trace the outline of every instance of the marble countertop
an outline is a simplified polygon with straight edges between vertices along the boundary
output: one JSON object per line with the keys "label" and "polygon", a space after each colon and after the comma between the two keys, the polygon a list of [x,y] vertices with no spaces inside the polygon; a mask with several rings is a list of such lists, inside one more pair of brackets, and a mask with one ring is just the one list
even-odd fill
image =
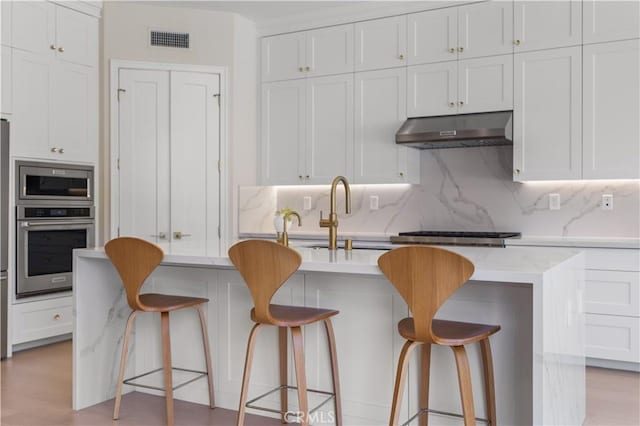
{"label": "marble countertop", "polygon": [[[581,253],[578,249],[564,248],[516,247],[498,248],[476,247],[447,247],[447,249],[465,256],[473,262],[476,268],[472,280],[504,282],[535,282],[546,272]],[[313,244],[299,244],[293,243],[292,247],[301,254],[303,261],[299,270],[303,272],[321,272],[366,275],[382,275],[376,263],[378,258],[386,250],[374,249],[355,249],[349,252],[342,249],[331,251],[325,248],[308,247]],[[223,268],[234,268],[226,253],[226,249],[222,251],[215,247],[205,248],[180,242],[159,244],[166,254],[162,264],[169,265]],[[102,248],[74,250],[77,256],[85,258],[107,258]]]}

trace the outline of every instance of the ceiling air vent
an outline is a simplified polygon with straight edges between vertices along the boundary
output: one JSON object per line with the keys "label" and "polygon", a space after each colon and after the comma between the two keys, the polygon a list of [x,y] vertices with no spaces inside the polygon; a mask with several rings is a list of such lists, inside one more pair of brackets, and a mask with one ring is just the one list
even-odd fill
{"label": "ceiling air vent", "polygon": [[151,46],[166,47],[180,48],[184,48],[188,49],[190,45],[189,33],[172,32],[151,30],[150,33],[150,42]]}

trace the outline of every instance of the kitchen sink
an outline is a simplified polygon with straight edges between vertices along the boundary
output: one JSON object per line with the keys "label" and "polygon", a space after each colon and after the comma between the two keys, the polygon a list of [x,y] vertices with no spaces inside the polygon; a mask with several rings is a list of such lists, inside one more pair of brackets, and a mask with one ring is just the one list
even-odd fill
{"label": "kitchen sink", "polygon": [[[379,244],[381,245],[353,246],[352,250],[383,250],[387,251],[395,248],[389,244]],[[328,249],[328,244],[310,244],[308,245],[302,245],[301,247],[307,248],[318,249]],[[337,248],[340,249],[344,249],[344,244],[339,244]]]}

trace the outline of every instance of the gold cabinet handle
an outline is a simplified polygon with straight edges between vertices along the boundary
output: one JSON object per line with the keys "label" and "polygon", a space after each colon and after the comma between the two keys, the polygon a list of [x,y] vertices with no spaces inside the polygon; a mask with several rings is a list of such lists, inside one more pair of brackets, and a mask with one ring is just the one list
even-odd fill
{"label": "gold cabinet handle", "polygon": [[306,69],[306,71],[310,71],[312,69],[308,66],[304,69]]}
{"label": "gold cabinet handle", "polygon": [[58,151],[59,154],[63,154],[64,153],[64,149],[62,148],[61,147]]}
{"label": "gold cabinet handle", "polygon": [[61,46],[60,48],[59,46],[57,50],[60,52],[64,52],[64,47]]}
{"label": "gold cabinet handle", "polygon": [[55,314],[53,318],[55,321],[56,319],[56,321],[61,319],[61,315],[59,314]]}
{"label": "gold cabinet handle", "polygon": [[520,175],[520,169],[516,169],[518,168],[514,169],[514,174],[518,175],[519,173]]}
{"label": "gold cabinet handle", "polygon": [[464,102],[462,101],[460,101],[458,102],[459,106],[464,106]]}
{"label": "gold cabinet handle", "polygon": [[399,175],[401,178],[404,177],[404,173],[403,172],[399,172]]}
{"label": "gold cabinet handle", "polygon": [[399,57],[400,60],[404,60],[404,55],[402,54],[400,54]]}
{"label": "gold cabinet handle", "polygon": [[53,153],[57,153],[58,152],[58,148],[54,147],[53,147],[49,150]]}
{"label": "gold cabinet handle", "polygon": [[464,50],[465,49],[461,46],[462,47],[458,47],[458,52],[463,52]]}
{"label": "gold cabinet handle", "polygon": [[299,67],[299,72],[303,72],[304,70],[304,68],[303,67]]}
{"label": "gold cabinet handle", "polygon": [[303,175],[300,175],[298,176],[301,181],[303,179]]}
{"label": "gold cabinet handle", "polygon": [[55,50],[58,48],[53,44],[51,44],[50,47],[51,50]]}
{"label": "gold cabinet handle", "polygon": [[517,39],[515,40],[514,41],[514,45],[520,45],[521,43],[522,42],[518,39]]}
{"label": "gold cabinet handle", "polygon": [[174,231],[173,237],[174,235],[174,239],[180,240],[181,239],[184,237],[188,237],[192,235],[190,234],[183,233],[179,231],[175,232]]}
{"label": "gold cabinet handle", "polygon": [[151,235],[151,237],[162,239],[165,239],[166,237],[166,233],[162,232],[161,232],[158,234]]}
{"label": "gold cabinet handle", "polygon": [[306,175],[305,178],[308,179],[310,178],[310,175]]}
{"label": "gold cabinet handle", "polygon": [[455,102],[449,102],[449,107],[452,108],[455,106]]}
{"label": "gold cabinet handle", "polygon": [[451,53],[455,53],[456,51],[456,49],[454,48],[450,48],[449,51]]}

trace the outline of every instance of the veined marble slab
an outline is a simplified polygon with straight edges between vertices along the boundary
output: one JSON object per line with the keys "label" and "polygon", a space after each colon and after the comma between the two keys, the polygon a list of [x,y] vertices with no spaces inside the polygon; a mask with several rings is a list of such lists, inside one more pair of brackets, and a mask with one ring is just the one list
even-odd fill
{"label": "veined marble slab", "polygon": [[[512,247],[506,248],[449,247],[472,260],[476,268],[469,284],[464,286],[442,308],[438,317],[501,324],[504,330],[492,338],[496,375],[499,423],[507,424],[526,423],[550,425],[582,424],[585,413],[585,390],[584,317],[582,306],[584,256],[579,250],[560,248]],[[376,266],[381,250],[333,251],[294,246],[304,258],[299,271],[279,292],[278,303],[338,307],[341,312],[335,321],[340,364],[348,367],[341,370],[345,424],[382,424],[386,422],[396,360],[401,344],[395,328],[396,321],[407,314],[407,307]],[[181,242],[161,245],[166,254],[162,265],[153,273],[145,287],[146,291],[163,291],[209,298],[208,317],[215,372],[216,401],[219,407],[236,409],[245,346],[250,324],[248,314],[252,299],[223,249],[199,250]],[[73,408],[77,410],[113,398],[124,324],[129,311],[119,278],[102,249],[75,250],[74,261],[74,323]],[[131,350],[128,377],[158,366],[157,324],[149,317],[137,324],[135,342]],[[177,312],[172,318],[172,327],[181,327],[174,343],[174,361],[196,368],[202,359],[196,319]],[[433,393],[438,406],[459,408],[459,396],[449,353],[438,350],[434,353],[432,384],[442,391]],[[272,375],[278,363],[273,351],[277,344],[275,336],[258,344],[269,348],[254,368],[253,392],[263,391],[278,380]],[[326,376],[321,374],[326,356],[317,332],[312,326],[307,333],[309,385],[325,386]],[[177,391],[175,397],[206,404],[206,387],[196,383]],[[479,416],[484,410],[476,356],[471,355],[477,412]],[[415,405],[415,384],[410,380],[403,413],[408,414]],[[358,390],[374,374],[381,379]],[[357,331],[357,324],[380,325]],[[371,355],[361,359],[361,348]],[[359,344],[349,347],[355,337]]]}

